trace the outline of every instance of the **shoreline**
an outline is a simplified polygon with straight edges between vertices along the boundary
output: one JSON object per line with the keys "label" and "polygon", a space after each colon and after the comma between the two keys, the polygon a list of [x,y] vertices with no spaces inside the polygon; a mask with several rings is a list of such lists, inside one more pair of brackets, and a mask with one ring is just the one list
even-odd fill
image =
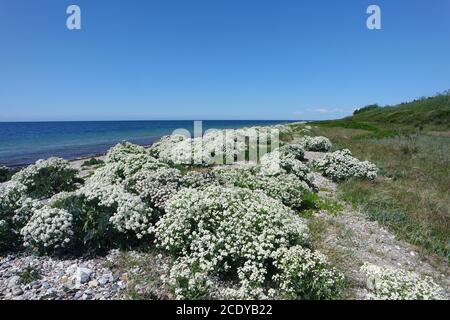
{"label": "shoreline", "polygon": [[[148,144],[149,143],[143,144],[132,141],[136,138],[127,139],[123,139],[116,142],[112,142],[110,147],[106,147],[104,152],[99,152],[91,155],[71,157],[66,157],[58,155],[52,155],[47,157],[43,157],[40,159],[46,159],[50,157],[59,157],[64,159],[72,163],[76,163],[94,158],[99,158],[104,157],[110,148],[116,144],[122,141],[128,141],[135,144],[148,148],[156,142],[160,140],[164,135],[159,135],[157,136],[152,136],[148,138],[152,143]],[[282,121],[278,123],[274,123],[266,125],[250,125],[252,126],[245,125],[237,127],[231,128],[219,128],[219,130],[232,129],[240,129],[248,127],[258,127],[262,126],[269,127],[280,125],[293,124],[304,124],[310,121],[298,121],[286,122]],[[28,163],[13,165],[4,164],[0,163],[0,168],[6,168],[13,171],[17,171],[35,163],[38,159],[36,161],[32,161]]]}

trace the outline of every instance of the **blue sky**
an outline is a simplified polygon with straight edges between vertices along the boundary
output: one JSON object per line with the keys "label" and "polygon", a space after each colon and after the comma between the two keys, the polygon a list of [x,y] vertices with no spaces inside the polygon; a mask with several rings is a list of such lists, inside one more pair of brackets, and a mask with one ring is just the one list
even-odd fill
{"label": "blue sky", "polygon": [[[338,118],[349,114],[357,107],[373,103],[392,104],[450,89],[450,0],[397,0],[393,1],[335,0],[177,0],[119,1],[107,0],[42,0],[38,1],[0,0],[0,121],[51,120],[178,119],[315,119]],[[82,30],[70,31],[66,28],[66,7],[71,4],[80,5],[82,13]],[[366,29],[366,10],[369,4],[378,4],[382,11],[382,30],[373,31]]]}

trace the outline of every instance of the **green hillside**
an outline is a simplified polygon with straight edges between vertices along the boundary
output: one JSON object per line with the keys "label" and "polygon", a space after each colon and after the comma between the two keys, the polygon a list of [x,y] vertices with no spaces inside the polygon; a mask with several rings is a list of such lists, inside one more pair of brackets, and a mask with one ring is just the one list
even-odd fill
{"label": "green hillside", "polygon": [[403,103],[395,106],[368,108],[365,111],[364,108],[354,114],[351,118],[356,121],[377,123],[386,125],[391,124],[409,125],[418,126],[434,125],[450,127],[450,95],[446,94],[421,99],[406,103]]}
{"label": "green hillside", "polygon": [[410,131],[416,128],[428,130],[446,131],[450,129],[450,92],[431,97],[418,99],[413,101],[392,106],[381,107],[377,105],[370,105],[356,110],[352,116],[342,119],[317,122],[322,127],[327,127],[331,128],[338,127],[350,129],[360,129],[369,131],[373,135],[379,136],[383,137],[393,135],[399,132]]}

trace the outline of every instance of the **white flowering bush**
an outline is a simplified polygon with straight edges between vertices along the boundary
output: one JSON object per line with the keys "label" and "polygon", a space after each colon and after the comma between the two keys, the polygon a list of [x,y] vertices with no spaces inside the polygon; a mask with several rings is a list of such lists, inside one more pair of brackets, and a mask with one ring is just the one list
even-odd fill
{"label": "white flowering bush", "polygon": [[27,188],[21,183],[14,181],[8,181],[8,182],[0,184],[0,250],[11,248],[19,242],[19,238],[20,230],[27,221],[31,215],[31,211],[34,201],[26,196]]}
{"label": "white flowering bush", "polygon": [[122,141],[124,142],[119,143],[110,149],[107,154],[105,162],[110,163],[119,162],[126,158],[127,158],[131,155],[148,155],[148,154],[147,150],[143,147],[126,141]]}
{"label": "white flowering bush", "polygon": [[178,169],[172,168],[160,168],[155,170],[146,170],[140,171],[126,181],[126,188],[133,193],[139,195],[141,199],[154,208],[163,211],[167,201],[171,197],[180,189],[182,177],[181,173]]}
{"label": "white flowering bush", "polygon": [[325,256],[322,254],[300,246],[295,246],[288,248],[283,247],[273,253],[274,265],[279,271],[272,278],[277,285],[278,289],[278,293],[282,298],[293,299],[306,299],[310,300],[327,299],[331,299],[338,296],[344,280],[343,275],[330,266]]}
{"label": "white flowering bush", "polygon": [[180,142],[185,140],[188,139],[186,136],[178,134],[174,134],[166,136],[165,136],[160,139],[154,143],[153,144],[149,149],[149,154],[156,158],[165,157],[165,155],[161,155],[161,153],[167,152],[167,151],[172,149],[172,147]]}
{"label": "white flowering bush", "polygon": [[421,277],[415,273],[395,268],[387,267],[381,267],[371,264],[366,263],[360,268],[367,275],[367,285],[369,292],[366,299],[377,300],[435,300],[444,299],[443,295],[441,294],[442,290],[430,277]]}
{"label": "white flowering bush", "polygon": [[305,150],[310,151],[323,152],[327,152],[331,150],[332,144],[330,140],[328,138],[321,136],[309,137],[311,136],[304,136],[300,139],[299,144],[303,146]]}
{"label": "white flowering bush", "polygon": [[267,176],[274,176],[282,174],[292,174],[296,176],[300,181],[304,181],[307,185],[313,189],[315,189],[313,178],[309,168],[299,160],[298,160],[291,154],[287,154],[278,150],[265,154],[261,159],[260,162],[260,174]]}
{"label": "white flowering bush", "polygon": [[28,195],[34,198],[44,198],[63,191],[69,191],[74,189],[77,178],[77,171],[70,166],[69,162],[60,158],[50,158],[46,160],[38,160],[35,164],[25,168],[13,175],[12,180],[19,182],[26,186]]}
{"label": "white flowering bush", "polygon": [[303,145],[299,144],[286,144],[278,149],[282,156],[290,156],[296,159],[301,161],[304,160],[305,151]]}
{"label": "white flowering bush", "polygon": [[66,210],[73,216],[74,236],[75,241],[73,243],[74,247],[82,247],[94,250],[107,248],[115,244],[119,244],[129,240],[128,235],[132,235],[135,238],[139,239],[151,233],[152,231],[155,218],[154,210],[142,201],[139,196],[127,192],[121,184],[110,185],[95,181],[88,181],[85,186],[75,192],[63,194],[55,197],[49,202],[52,207]]}
{"label": "white flowering bush", "polygon": [[239,141],[234,131],[232,130],[221,130],[207,133],[201,137],[183,139],[173,144],[175,139],[169,140],[166,140],[171,142],[167,143],[165,149],[160,149],[159,154],[160,159],[164,162],[172,164],[199,165],[211,165],[217,163],[232,163],[239,154],[245,151],[245,141]]}
{"label": "white flowering bush", "polygon": [[348,179],[354,177],[372,180],[377,177],[378,169],[375,164],[368,161],[361,161],[353,157],[349,149],[345,149],[330,153],[327,154],[321,159],[314,161],[314,166],[320,170],[326,176],[331,178],[336,181]]}
{"label": "white flowering bush", "polygon": [[153,145],[150,149],[150,153],[158,158],[162,161],[170,164],[201,165],[226,164],[230,164],[236,161],[245,159],[246,153],[250,150],[254,151],[256,161],[256,151],[258,145],[277,145],[279,131],[272,128],[264,127],[254,127],[235,130],[222,130],[208,131],[201,137],[191,138],[180,135],[174,135],[165,137]]}
{"label": "white flowering bush", "polygon": [[168,167],[168,165],[157,160],[147,154],[139,154],[133,155],[134,154],[121,158],[120,161],[107,163],[103,166],[95,170],[92,176],[87,180],[105,184],[121,184],[128,178],[132,177],[136,173],[142,171],[150,171]]}
{"label": "white flowering bush", "polygon": [[[186,274],[196,273],[209,276],[227,273],[237,275],[241,286],[245,287],[245,291],[250,295],[253,289],[261,288],[267,275],[267,265],[270,261],[271,253],[281,247],[296,244],[305,244],[308,239],[308,229],[303,220],[294,214],[280,202],[269,197],[262,192],[239,188],[211,186],[203,190],[189,189],[184,189],[175,195],[167,205],[165,215],[156,223],[156,237],[158,246],[165,249],[179,257],[174,266],[174,270],[180,269],[179,265],[196,267]],[[169,283],[181,285],[175,290],[180,298],[190,298],[193,292],[188,279],[176,272],[171,272]],[[198,288],[198,283],[193,285]]]}
{"label": "white flowering bush", "polygon": [[201,171],[190,171],[184,175],[181,180],[181,184],[183,187],[192,188],[204,188],[217,183],[217,182],[214,176],[211,172]]}
{"label": "white flowering bush", "polygon": [[258,166],[248,166],[246,167],[235,167],[231,168],[225,167],[219,167],[214,169],[213,172],[219,184],[226,186],[234,186],[242,188],[246,188],[252,190],[258,190],[263,192],[267,195],[282,202],[287,206],[293,209],[302,209],[304,195],[312,191],[308,184],[292,174],[282,173],[272,176],[261,174],[262,168]]}
{"label": "white flowering bush", "polygon": [[54,250],[68,245],[71,240],[73,235],[72,222],[72,215],[65,210],[61,209],[52,208],[48,206],[44,206],[33,211],[33,214],[28,222],[21,231],[24,241],[24,245],[38,248],[46,251],[49,250]]}

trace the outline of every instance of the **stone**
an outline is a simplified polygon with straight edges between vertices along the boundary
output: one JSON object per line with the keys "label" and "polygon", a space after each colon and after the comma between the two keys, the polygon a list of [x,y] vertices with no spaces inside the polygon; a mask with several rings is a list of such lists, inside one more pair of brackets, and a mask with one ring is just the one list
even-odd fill
{"label": "stone", "polygon": [[94,280],[89,281],[88,285],[90,288],[94,288],[98,286],[99,285],[99,281],[98,281],[94,279]]}
{"label": "stone", "polygon": [[20,286],[14,286],[11,291],[13,292],[11,293],[15,296],[18,296],[23,294],[23,291]]}
{"label": "stone", "polygon": [[102,275],[99,279],[98,281],[101,286],[105,286],[109,281],[109,276],[105,275]]}
{"label": "stone", "polygon": [[82,267],[78,267],[75,272],[74,277],[74,278],[76,285],[83,284],[89,282],[91,276],[93,272],[91,269]]}
{"label": "stone", "polygon": [[12,288],[16,286],[20,279],[20,277],[18,276],[14,276],[10,278],[8,282],[8,288]]}

